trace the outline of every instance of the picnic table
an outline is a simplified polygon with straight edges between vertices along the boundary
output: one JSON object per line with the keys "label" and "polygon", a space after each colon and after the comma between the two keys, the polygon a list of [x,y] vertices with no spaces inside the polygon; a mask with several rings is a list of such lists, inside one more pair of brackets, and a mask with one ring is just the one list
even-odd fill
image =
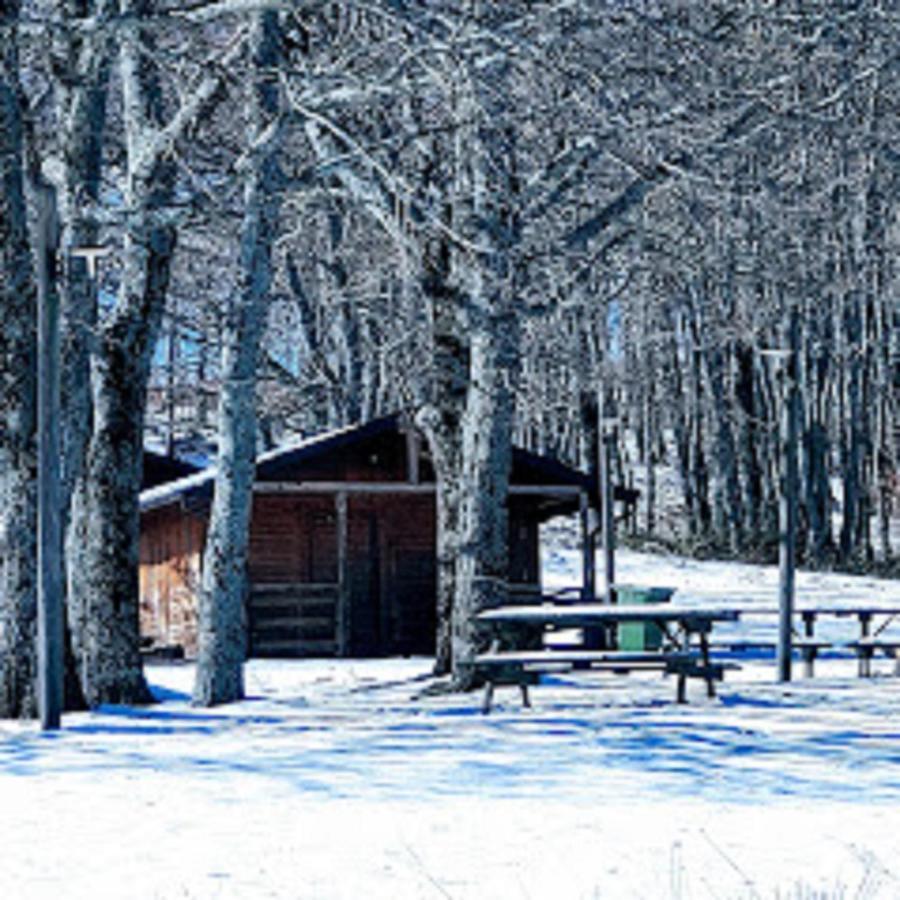
{"label": "picnic table", "polygon": [[473,664],[486,683],[483,711],[489,713],[495,687],[501,684],[520,686],[524,703],[529,706],[528,685],[536,683],[538,672],[580,668],[603,669],[619,672],[657,670],[677,676],[677,702],[686,703],[686,683],[690,676],[706,681],[708,696],[715,696],[714,682],[722,679],[725,665],[710,660],[709,637],[716,623],[737,620],[740,612],[718,606],[684,606],[667,603],[650,603],[642,605],[611,605],[595,603],[549,603],[502,607],[482,612],[477,618],[485,626],[531,625],[558,629],[575,628],[599,628],[610,634],[615,626],[626,623],[653,623],[665,635],[661,649],[642,652],[614,650],[582,650],[560,649],[549,646],[537,650],[501,649],[497,640],[490,651],[477,656]]}
{"label": "picnic table", "polygon": [[[900,614],[900,604],[868,604],[828,602],[812,604],[800,602],[793,611],[803,621],[803,633],[792,644],[804,651],[804,658],[807,662],[807,674],[812,676],[812,663],[818,651],[834,646],[832,642],[823,640],[816,635],[816,623],[821,617],[856,618],[859,624],[859,637],[843,645],[856,654],[859,661],[859,676],[866,677],[871,676],[871,659],[879,652],[895,660],[895,673],[900,675],[900,636],[886,635],[885,630]],[[766,604],[735,607],[741,617],[757,615],[766,616],[778,616],[778,606]],[[759,641],[760,646],[767,642]]]}

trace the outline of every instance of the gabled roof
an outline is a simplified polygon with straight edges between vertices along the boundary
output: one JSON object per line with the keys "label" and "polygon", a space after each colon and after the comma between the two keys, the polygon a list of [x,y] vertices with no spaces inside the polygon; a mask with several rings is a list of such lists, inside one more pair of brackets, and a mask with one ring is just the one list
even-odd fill
{"label": "gabled roof", "polygon": [[183,460],[145,448],[143,452],[142,489],[148,489],[159,485],[166,484],[189,475],[197,471],[197,466]]}
{"label": "gabled roof", "polygon": [[[362,424],[355,424],[289,443],[260,454],[257,459],[256,482],[274,481],[287,476],[297,467],[324,459],[340,451],[381,436],[400,433],[403,418],[397,413]],[[519,448],[513,448],[513,469],[515,483],[577,486],[590,489],[590,479],[582,473],[556,460]],[[214,465],[196,473],[144,491],[140,494],[140,507],[142,511],[165,506],[187,496],[197,497],[210,496],[216,475],[216,466]]]}

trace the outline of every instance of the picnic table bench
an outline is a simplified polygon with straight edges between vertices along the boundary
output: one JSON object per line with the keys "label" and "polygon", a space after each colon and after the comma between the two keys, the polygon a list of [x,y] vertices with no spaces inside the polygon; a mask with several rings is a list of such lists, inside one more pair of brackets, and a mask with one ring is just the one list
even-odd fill
{"label": "picnic table bench", "polygon": [[[743,653],[757,650],[776,651],[778,641],[774,638],[751,638],[737,637],[735,638],[723,638],[712,640],[710,648],[713,652],[722,651],[737,653]],[[804,665],[804,672],[807,677],[813,677],[815,660],[821,651],[829,649],[834,646],[833,642],[812,638],[794,638],[792,642],[792,649],[799,651]]]}
{"label": "picnic table bench", "polygon": [[881,653],[894,660],[894,674],[900,676],[900,638],[895,638],[867,636],[851,642],[847,646],[856,652],[859,662],[859,673],[861,677],[871,677],[872,673],[871,661],[876,653]]}
{"label": "picnic table bench", "polygon": [[630,622],[655,623],[666,637],[660,650],[642,651],[557,649],[551,645],[535,650],[524,650],[514,647],[501,649],[497,640],[490,651],[477,655],[472,663],[478,676],[486,682],[482,712],[490,712],[495,688],[501,685],[520,686],[524,706],[530,705],[528,687],[537,683],[541,672],[589,669],[605,670],[623,674],[633,671],[659,671],[677,676],[676,700],[681,704],[687,701],[686,680],[693,677],[705,680],[708,696],[715,696],[714,682],[723,680],[725,670],[733,665],[710,661],[708,637],[715,622],[737,620],[737,613],[716,608],[681,607],[669,603],[646,604],[640,606],[612,605],[594,603],[566,604],[545,603],[538,605],[502,607],[480,613],[478,620],[488,626],[529,625],[556,628],[600,628],[608,631],[618,624]]}

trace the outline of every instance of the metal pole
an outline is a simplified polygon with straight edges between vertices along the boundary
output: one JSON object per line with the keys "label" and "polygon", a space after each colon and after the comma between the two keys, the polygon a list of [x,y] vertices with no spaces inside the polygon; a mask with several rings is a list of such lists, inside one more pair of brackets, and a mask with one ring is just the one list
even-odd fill
{"label": "metal pole", "polygon": [[779,504],[779,625],[777,655],[778,680],[783,683],[791,681],[792,655],[792,624],[795,595],[795,560],[797,519],[799,398],[797,382],[797,357],[795,339],[796,323],[791,319],[791,339],[792,351],[785,361],[783,372],[783,391],[780,430],[782,468]]}
{"label": "metal pole", "polygon": [[59,298],[54,286],[56,259],[59,236],[55,189],[49,183],[40,182],[35,185],[38,208],[38,244],[37,263],[38,285],[38,669],[38,697],[41,726],[46,731],[60,728],[63,702],[63,658],[62,559],[60,505],[60,447],[59,424],[60,397],[59,344]]}
{"label": "metal pole", "polygon": [[602,513],[602,534],[604,554],[605,598],[607,603],[615,603],[615,534],[614,503],[612,479],[612,461],[615,433],[613,429],[609,428],[604,430],[601,442]]}
{"label": "metal pole", "polygon": [[587,491],[581,491],[580,496],[580,514],[582,549],[582,599],[586,601],[595,601],[596,586],[594,553],[594,544],[591,518],[590,499]]}

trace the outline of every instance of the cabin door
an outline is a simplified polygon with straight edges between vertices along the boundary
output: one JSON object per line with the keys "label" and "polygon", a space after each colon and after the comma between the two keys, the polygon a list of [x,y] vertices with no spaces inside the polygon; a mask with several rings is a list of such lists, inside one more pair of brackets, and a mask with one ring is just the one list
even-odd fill
{"label": "cabin door", "polygon": [[384,653],[384,616],[383,597],[382,530],[378,508],[371,498],[354,499],[349,522],[349,565],[348,578],[351,601],[350,625],[351,629],[351,655],[362,657],[380,656]]}
{"label": "cabin door", "polygon": [[436,618],[435,599],[436,592],[434,551],[432,547],[412,548],[398,548],[390,549],[388,580],[386,597],[388,620],[385,624],[385,651],[391,654],[404,655],[433,654],[435,647]]}

